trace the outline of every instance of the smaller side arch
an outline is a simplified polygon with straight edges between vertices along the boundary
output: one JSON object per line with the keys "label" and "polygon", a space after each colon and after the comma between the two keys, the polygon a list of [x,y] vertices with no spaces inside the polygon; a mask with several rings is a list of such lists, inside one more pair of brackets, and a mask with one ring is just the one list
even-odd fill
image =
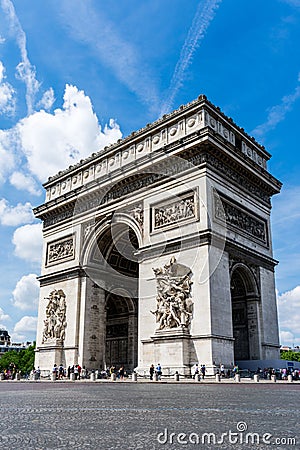
{"label": "smaller side arch", "polygon": [[260,296],[258,282],[251,269],[245,263],[236,263],[232,268],[230,275],[231,283],[232,319],[234,343],[234,355],[235,361],[260,359],[261,355],[260,311],[259,304]]}
{"label": "smaller side arch", "polygon": [[234,287],[232,283],[234,280],[234,274],[237,273],[242,281],[246,292],[247,296],[251,296],[251,295],[257,298],[257,300],[260,296],[259,293],[259,289],[257,280],[252,271],[246,264],[242,263],[235,263],[231,269],[230,274],[231,286],[232,290]]}

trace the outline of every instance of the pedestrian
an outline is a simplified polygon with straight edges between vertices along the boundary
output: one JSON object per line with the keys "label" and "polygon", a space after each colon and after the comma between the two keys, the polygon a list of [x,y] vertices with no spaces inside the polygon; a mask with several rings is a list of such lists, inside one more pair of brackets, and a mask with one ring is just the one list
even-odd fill
{"label": "pedestrian", "polygon": [[202,379],[204,380],[206,372],[206,368],[204,364],[202,365],[201,366]]}
{"label": "pedestrian", "polygon": [[156,368],[156,372],[158,380],[161,380],[162,373],[162,369],[160,364],[159,362]]}
{"label": "pedestrian", "polygon": [[54,374],[54,378],[57,379],[57,377],[58,369],[56,364],[55,363],[52,369],[52,373]]}
{"label": "pedestrian", "polygon": [[81,371],[82,369],[80,365],[77,365],[78,373],[78,380],[82,379],[81,378]]}
{"label": "pedestrian", "polygon": [[124,381],[124,376],[125,370],[123,366],[121,366],[119,370],[119,377],[121,381]]}
{"label": "pedestrian", "polygon": [[59,379],[63,379],[64,375],[64,368],[62,363],[61,363],[58,369],[58,377]]}
{"label": "pedestrian", "polygon": [[235,365],[233,369],[233,376],[237,375],[239,373],[239,369],[238,365]]}
{"label": "pedestrian", "polygon": [[222,378],[226,377],[225,376],[225,368],[224,364],[220,364],[220,373]]}
{"label": "pedestrian", "polygon": [[152,363],[149,370],[150,376],[150,380],[153,380],[153,377],[155,369],[153,364]]}
{"label": "pedestrian", "polygon": [[192,366],[191,371],[191,373],[194,380],[195,378],[199,373],[199,368],[197,363],[196,363]]}
{"label": "pedestrian", "polygon": [[79,379],[78,378],[78,365],[76,365],[74,366],[74,370],[75,380]]}

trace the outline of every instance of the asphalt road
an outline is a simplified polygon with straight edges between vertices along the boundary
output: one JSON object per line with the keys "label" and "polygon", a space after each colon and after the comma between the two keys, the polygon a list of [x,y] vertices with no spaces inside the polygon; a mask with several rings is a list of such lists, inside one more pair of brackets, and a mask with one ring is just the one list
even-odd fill
{"label": "asphalt road", "polygon": [[202,383],[159,383],[105,382],[101,383],[81,382],[12,382],[0,382],[1,427],[0,448],[17,450],[62,449],[147,449],[246,449],[300,449],[299,415],[300,385],[290,383],[208,384]]}

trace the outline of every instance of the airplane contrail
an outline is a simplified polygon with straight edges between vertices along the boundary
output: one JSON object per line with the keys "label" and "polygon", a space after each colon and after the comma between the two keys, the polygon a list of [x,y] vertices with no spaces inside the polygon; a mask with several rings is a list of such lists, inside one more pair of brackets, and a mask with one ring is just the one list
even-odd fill
{"label": "airplane contrail", "polygon": [[26,36],[17,16],[13,4],[10,0],[1,0],[1,5],[2,9],[7,16],[8,17],[11,31],[14,35],[21,54],[21,61],[17,67],[17,74],[19,78],[25,83],[26,87],[26,99],[27,109],[28,115],[32,113],[34,109],[34,102],[35,96],[39,89],[40,84],[36,79],[35,67],[31,65],[30,61],[28,57],[26,45]]}
{"label": "airplane contrail", "polygon": [[193,55],[195,51],[204,37],[207,30],[211,22],[214,18],[216,11],[222,0],[207,0],[203,3],[202,0],[199,4],[191,26],[181,51],[180,56],[175,68],[168,91],[167,97],[163,103],[161,109],[161,115],[169,112],[172,107],[173,103],[178,91],[182,85],[186,71],[192,60]]}

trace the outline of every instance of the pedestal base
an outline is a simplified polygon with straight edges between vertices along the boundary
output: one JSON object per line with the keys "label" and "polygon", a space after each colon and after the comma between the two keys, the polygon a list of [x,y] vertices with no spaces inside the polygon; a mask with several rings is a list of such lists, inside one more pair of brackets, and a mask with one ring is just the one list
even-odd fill
{"label": "pedestal base", "polygon": [[163,375],[173,375],[177,372],[182,375],[190,375],[190,351],[191,339],[189,331],[185,328],[178,327],[174,328],[161,330],[157,330],[151,338],[153,345],[153,349],[155,364],[160,363],[162,367]]}
{"label": "pedestal base", "polygon": [[52,368],[55,363],[58,367],[62,362],[64,366],[63,347],[60,340],[60,343],[48,342],[46,343],[36,349],[36,365],[40,367],[41,370],[51,367]]}

